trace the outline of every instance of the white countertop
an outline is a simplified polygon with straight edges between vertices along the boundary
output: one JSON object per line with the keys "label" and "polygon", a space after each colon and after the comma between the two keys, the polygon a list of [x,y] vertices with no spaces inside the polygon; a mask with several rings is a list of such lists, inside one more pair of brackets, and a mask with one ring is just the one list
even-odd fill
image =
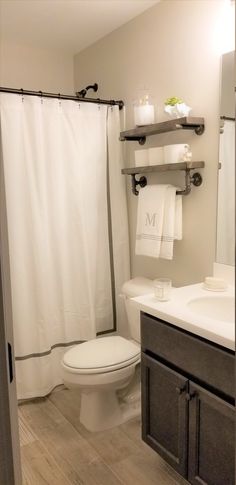
{"label": "white countertop", "polygon": [[218,299],[224,297],[234,297],[234,287],[228,287],[226,291],[220,292],[214,292],[205,290],[202,284],[196,284],[178,288],[172,288],[169,301],[163,302],[156,299],[153,293],[148,294],[134,298],[132,298],[132,302],[138,309],[161,319],[192,333],[232,350],[235,350],[235,324],[229,321],[224,321],[210,318],[205,316],[199,315],[189,309],[187,305],[190,300],[201,297],[212,297]]}

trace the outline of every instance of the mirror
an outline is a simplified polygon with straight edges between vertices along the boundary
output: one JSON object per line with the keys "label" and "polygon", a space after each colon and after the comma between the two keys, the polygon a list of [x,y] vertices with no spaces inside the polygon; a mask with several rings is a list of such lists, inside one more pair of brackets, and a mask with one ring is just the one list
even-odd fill
{"label": "mirror", "polygon": [[216,262],[228,265],[235,265],[235,65],[234,63],[235,51],[226,53],[222,57],[221,86],[220,116],[219,161],[222,167],[219,169],[218,184],[218,197],[217,220],[217,234],[216,257]]}

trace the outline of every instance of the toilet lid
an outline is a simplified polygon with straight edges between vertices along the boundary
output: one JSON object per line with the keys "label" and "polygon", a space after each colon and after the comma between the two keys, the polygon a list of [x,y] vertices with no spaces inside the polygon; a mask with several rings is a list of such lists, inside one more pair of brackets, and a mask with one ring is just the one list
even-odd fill
{"label": "toilet lid", "polygon": [[63,358],[63,362],[66,366],[86,372],[90,371],[96,373],[105,372],[126,366],[138,360],[140,356],[140,347],[136,344],[120,336],[113,336],[109,337],[105,337],[91,340],[77,345],[65,353]]}

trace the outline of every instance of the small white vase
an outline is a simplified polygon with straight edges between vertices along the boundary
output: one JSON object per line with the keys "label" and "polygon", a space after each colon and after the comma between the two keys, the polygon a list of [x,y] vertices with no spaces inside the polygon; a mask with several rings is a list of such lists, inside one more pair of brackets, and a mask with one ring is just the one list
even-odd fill
{"label": "small white vase", "polygon": [[188,116],[192,108],[188,106],[184,103],[179,103],[175,106],[177,106],[177,110],[180,116]]}
{"label": "small white vase", "polygon": [[168,113],[171,118],[178,118],[186,116],[188,116],[192,108],[188,106],[184,103],[177,103],[177,104],[173,106],[169,105],[166,105],[164,109],[165,112]]}
{"label": "small white vase", "polygon": [[164,111],[172,118],[176,118],[179,117],[179,116],[176,105],[173,106],[169,105],[165,105]]}

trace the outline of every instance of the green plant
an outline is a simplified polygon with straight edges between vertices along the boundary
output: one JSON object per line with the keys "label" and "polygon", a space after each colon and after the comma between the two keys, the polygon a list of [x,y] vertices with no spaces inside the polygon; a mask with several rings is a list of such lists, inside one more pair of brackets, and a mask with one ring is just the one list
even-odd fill
{"label": "green plant", "polygon": [[167,98],[165,102],[165,105],[168,105],[173,106],[177,104],[183,103],[183,100],[177,97],[169,97],[171,98]]}

